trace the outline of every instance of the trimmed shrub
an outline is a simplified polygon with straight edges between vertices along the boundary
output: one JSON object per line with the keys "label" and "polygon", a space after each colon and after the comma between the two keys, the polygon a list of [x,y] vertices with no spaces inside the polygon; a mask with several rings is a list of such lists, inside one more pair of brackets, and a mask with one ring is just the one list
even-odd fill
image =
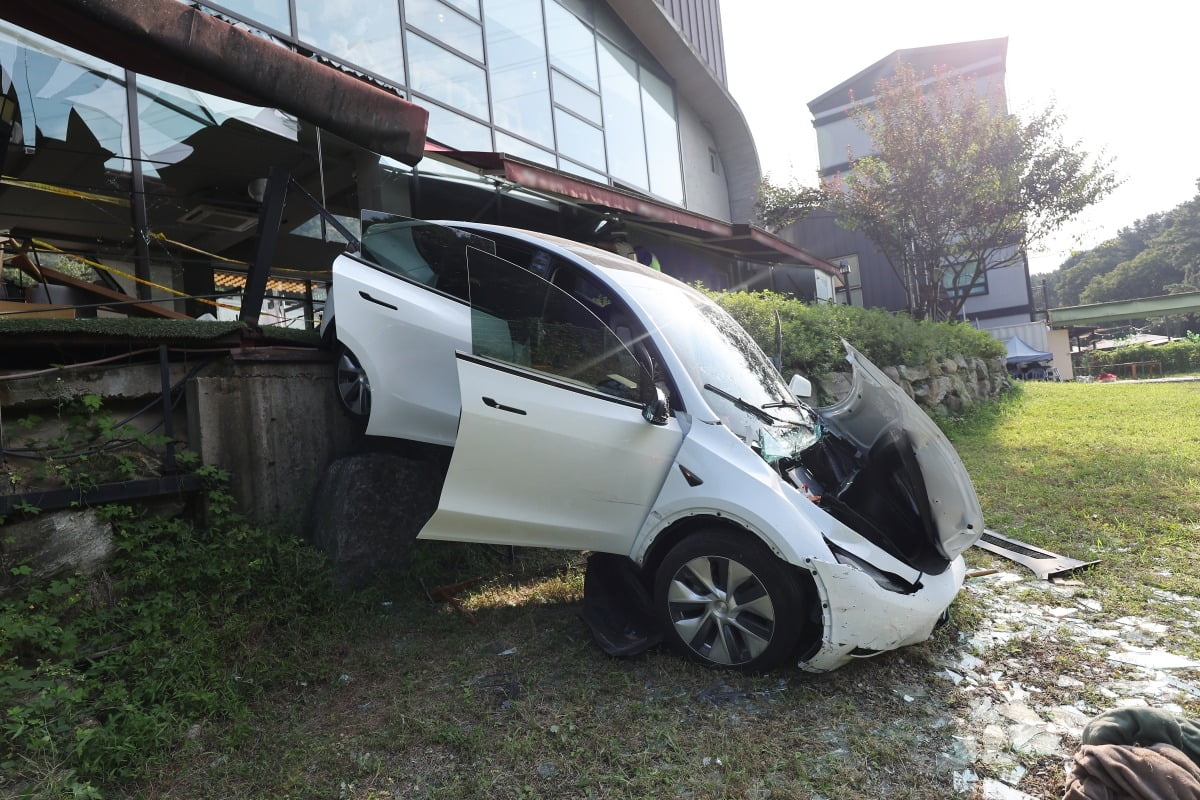
{"label": "trimmed shrub", "polygon": [[808,304],[771,291],[725,293],[705,290],[707,294],[728,311],[769,355],[775,355],[778,348],[776,332],[776,313],[780,321],[783,374],[798,372],[808,375],[818,375],[842,369],[845,357],[840,342],[843,338],[879,366],[905,365],[918,366],[947,359],[979,357],[986,359],[1004,355],[1004,345],[988,334],[963,323],[936,323],[914,320],[907,315],[835,304]]}
{"label": "trimmed shrub", "polygon": [[1120,347],[1107,351],[1088,352],[1088,364],[1084,370],[1091,372],[1099,372],[1112,365],[1133,362],[1157,362],[1161,364],[1163,374],[1179,374],[1200,372],[1200,342],[1189,339],[1159,345],[1150,345],[1142,344]]}

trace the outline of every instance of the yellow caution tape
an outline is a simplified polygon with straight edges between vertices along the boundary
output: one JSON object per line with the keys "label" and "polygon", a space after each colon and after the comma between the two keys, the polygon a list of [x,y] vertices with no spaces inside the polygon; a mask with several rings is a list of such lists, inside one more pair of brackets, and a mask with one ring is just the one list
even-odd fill
{"label": "yellow caution tape", "polygon": [[0,184],[50,193],[80,199],[95,201],[129,208],[130,203],[128,199],[89,192],[39,182],[19,180],[8,176],[0,176]]}

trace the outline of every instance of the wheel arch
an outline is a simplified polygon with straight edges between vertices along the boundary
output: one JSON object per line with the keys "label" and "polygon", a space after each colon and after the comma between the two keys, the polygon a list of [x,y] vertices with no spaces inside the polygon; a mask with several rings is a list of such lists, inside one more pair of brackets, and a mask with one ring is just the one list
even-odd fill
{"label": "wheel arch", "polygon": [[802,659],[814,652],[821,645],[824,626],[822,608],[823,599],[810,570],[795,565],[783,559],[769,540],[732,519],[714,514],[697,514],[680,518],[671,524],[653,539],[641,562],[641,571],[646,582],[651,585],[662,561],[671,550],[690,535],[703,530],[717,530],[752,539],[763,546],[784,564],[800,585],[810,611],[810,616],[805,627],[798,650]]}

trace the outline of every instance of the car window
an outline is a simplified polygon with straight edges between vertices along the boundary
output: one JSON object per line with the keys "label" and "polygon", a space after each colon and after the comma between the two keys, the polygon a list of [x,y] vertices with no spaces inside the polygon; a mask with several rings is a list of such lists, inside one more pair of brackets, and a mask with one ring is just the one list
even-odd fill
{"label": "car window", "polygon": [[362,216],[361,255],[385,271],[451,295],[465,301],[469,300],[465,249],[468,244],[488,250],[495,249],[491,243],[471,234],[428,222],[377,212],[364,211]]}
{"label": "car window", "polygon": [[585,298],[578,298],[532,271],[471,247],[468,251],[472,313],[472,344],[474,354],[504,361],[551,375],[574,384],[627,400],[637,401],[639,385],[649,385],[643,381],[644,369],[606,321],[607,308]]}

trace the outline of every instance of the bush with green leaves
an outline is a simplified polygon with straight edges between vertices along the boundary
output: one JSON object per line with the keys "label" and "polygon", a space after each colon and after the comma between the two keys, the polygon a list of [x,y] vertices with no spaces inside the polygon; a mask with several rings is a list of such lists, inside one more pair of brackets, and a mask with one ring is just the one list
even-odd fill
{"label": "bush with green leaves", "polygon": [[1083,368],[1085,372],[1099,372],[1118,364],[1127,364],[1133,362],[1159,362],[1162,374],[1192,374],[1200,372],[1200,337],[1194,339],[1190,336],[1185,339],[1160,345],[1139,344],[1119,347],[1106,351],[1087,352],[1088,362]]}
{"label": "bush with green leaves", "polygon": [[[157,756],[180,744],[190,726],[212,718],[238,718],[256,692],[292,668],[285,647],[270,646],[289,637],[303,639],[304,622],[328,607],[334,596],[323,559],[289,532],[252,527],[237,512],[218,469],[201,468],[207,483],[204,525],[114,504],[98,509],[114,530],[115,554],[104,575],[94,578],[72,575],[20,588],[0,600],[0,771],[0,787],[47,797],[28,788],[55,774],[58,792],[88,797],[97,787],[136,778]],[[13,569],[18,580],[29,574],[26,567]]]}
{"label": "bush with green leaves", "polygon": [[837,304],[808,304],[776,292],[709,292],[709,296],[725,308],[750,334],[766,353],[775,356],[777,349],[776,314],[780,322],[783,373],[823,374],[843,368],[845,355],[839,340],[845,339],[879,366],[900,365],[918,366],[947,358],[966,357],[994,358],[1005,354],[1004,345],[987,333],[963,323],[935,323],[915,320],[905,314],[894,314],[881,309],[867,309]]}

